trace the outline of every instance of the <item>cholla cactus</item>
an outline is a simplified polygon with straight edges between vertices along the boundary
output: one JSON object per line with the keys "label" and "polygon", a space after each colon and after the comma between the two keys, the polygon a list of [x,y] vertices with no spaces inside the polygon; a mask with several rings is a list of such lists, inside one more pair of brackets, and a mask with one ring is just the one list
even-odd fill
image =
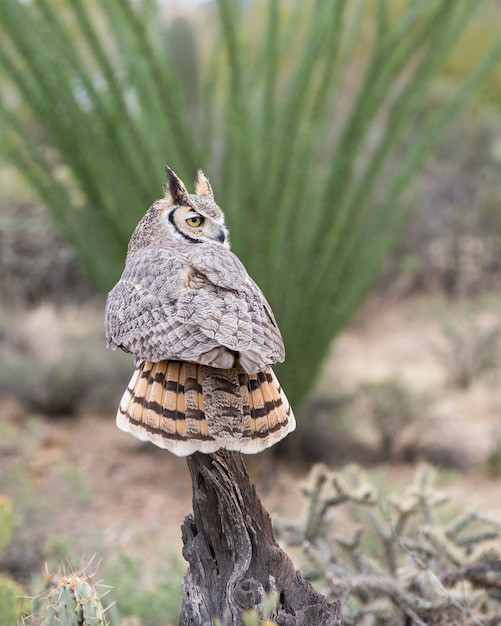
{"label": "cholla cactus", "polygon": [[49,589],[36,599],[35,603],[37,622],[40,626],[109,626],[105,616],[105,611],[101,603],[101,596],[96,589],[92,581],[92,577],[82,572],[65,575],[57,575],[52,578]]}
{"label": "cholla cactus", "polygon": [[[418,467],[414,484],[391,498],[382,497],[366,480],[361,469],[352,465],[341,472],[334,472],[324,466],[316,466],[312,472],[310,484],[305,490],[309,505],[305,525],[281,524],[278,529],[282,538],[302,548],[311,566],[308,576],[315,580],[330,601],[342,597],[344,622],[346,626],[357,624],[369,617],[374,626],[402,626],[408,623],[441,626],[457,623],[468,625],[500,626],[501,609],[501,554],[499,548],[501,525],[476,512],[463,515],[444,524],[438,510],[448,500],[434,489],[432,468],[423,464]],[[351,530],[343,532],[341,519],[347,520]],[[333,509],[338,511],[346,505],[342,515],[333,516]]]}

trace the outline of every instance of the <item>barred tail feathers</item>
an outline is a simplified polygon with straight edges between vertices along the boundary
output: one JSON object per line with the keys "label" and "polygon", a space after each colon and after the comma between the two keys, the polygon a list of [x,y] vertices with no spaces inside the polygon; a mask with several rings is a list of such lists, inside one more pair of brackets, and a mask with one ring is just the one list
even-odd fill
{"label": "barred tail feathers", "polygon": [[120,429],[144,441],[148,441],[179,456],[186,456],[196,451],[210,453],[222,448],[248,453],[257,453],[279,441],[295,428],[295,419],[287,399],[273,371],[269,368],[257,374],[248,374],[241,368],[224,370],[193,363],[174,361],[163,361],[156,363],[144,360],[135,371],[120,403],[117,415],[117,424]]}

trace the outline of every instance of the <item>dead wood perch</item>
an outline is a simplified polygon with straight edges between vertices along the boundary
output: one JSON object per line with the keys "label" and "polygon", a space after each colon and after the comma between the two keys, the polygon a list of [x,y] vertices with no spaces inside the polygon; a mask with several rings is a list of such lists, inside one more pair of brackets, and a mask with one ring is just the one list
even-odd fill
{"label": "dead wood perch", "polygon": [[277,611],[273,618],[280,626],[343,626],[339,603],[328,603],[294,567],[291,560],[275,541],[270,516],[263,507],[249,478],[240,453],[220,450],[212,454],[193,453],[187,459],[193,485],[193,514],[186,517],[182,527],[183,555],[190,565],[183,579],[184,594],[179,626],[210,626],[217,617],[227,626],[242,625],[242,611],[258,608],[265,594],[275,590],[279,598]]}

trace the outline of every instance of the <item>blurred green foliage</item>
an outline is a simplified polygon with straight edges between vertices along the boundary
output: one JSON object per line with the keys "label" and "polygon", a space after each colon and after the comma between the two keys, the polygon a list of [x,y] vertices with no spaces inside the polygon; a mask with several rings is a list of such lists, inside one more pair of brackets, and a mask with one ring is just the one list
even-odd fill
{"label": "blurred green foliage", "polygon": [[395,452],[397,442],[407,427],[417,421],[425,405],[425,400],[412,393],[404,383],[397,378],[387,378],[379,381],[366,383],[361,386],[361,391],[368,403],[368,410],[378,434],[381,458],[386,461],[391,460]]}
{"label": "blurred green foliage", "polygon": [[432,307],[447,341],[447,346],[439,354],[447,368],[451,383],[457,388],[466,389],[479,379],[495,372],[499,369],[500,363],[499,349],[501,344],[501,327],[498,321],[487,320],[487,323],[476,313],[472,304],[464,301],[459,308],[458,313],[453,320],[447,308],[447,303],[443,300],[439,299],[434,302]]}
{"label": "blurred green foliage", "polygon": [[128,617],[134,616],[142,626],[156,626],[160,624],[176,623],[178,621],[183,592],[181,582],[184,572],[184,565],[173,554],[169,559],[169,563],[163,568],[156,567],[149,570],[154,583],[153,588],[147,590],[137,583],[145,565],[132,556],[119,551],[115,556],[116,562],[106,568],[106,582],[112,585],[107,601],[110,620],[114,624],[119,624]]}
{"label": "blurred green foliage", "polygon": [[102,291],[111,287],[121,272],[126,245],[134,225],[161,190],[164,162],[188,181],[201,166],[212,179],[216,197],[228,217],[234,248],[273,305],[287,347],[288,361],[278,373],[293,404],[300,404],[310,390],[334,335],[346,324],[366,295],[406,216],[405,190],[449,121],[501,57],[501,38],[496,32],[475,56],[474,66],[440,106],[424,108],[434,78],[446,70],[466,28],[485,3],[478,0],[448,1],[337,0],[331,3],[316,0],[288,2],[273,0],[243,4],[228,0],[197,6],[197,18],[166,19],[156,1],[4,0],[0,21],[0,59],[2,84],[0,142],[4,155],[23,173],[42,198],[88,275]]}
{"label": "blurred green foliage", "polygon": [[0,496],[0,552],[4,550],[4,549],[10,542],[14,525],[14,515],[11,500],[4,496]]}
{"label": "blurred green foliage", "polygon": [[[0,571],[0,623],[5,624],[15,624],[22,616],[27,604],[25,594],[25,590],[14,580],[9,576]],[[10,542],[14,526],[14,513],[12,503],[8,497],[0,495],[0,555]]]}

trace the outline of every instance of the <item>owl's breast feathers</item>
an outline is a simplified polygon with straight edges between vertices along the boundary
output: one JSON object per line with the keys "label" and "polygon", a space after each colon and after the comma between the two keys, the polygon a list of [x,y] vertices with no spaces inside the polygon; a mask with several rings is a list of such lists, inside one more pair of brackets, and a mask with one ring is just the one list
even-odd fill
{"label": "owl's breast feathers", "polygon": [[143,249],[128,259],[120,281],[108,295],[106,306],[106,339],[111,347],[119,347],[139,358],[155,362],[166,360],[188,361],[221,368],[233,367],[236,358],[247,373],[257,373],[270,365],[284,360],[284,348],[282,339],[270,307],[261,291],[247,273],[243,265],[234,254],[220,245],[198,244],[184,247],[179,251],[164,247],[151,247]]}

